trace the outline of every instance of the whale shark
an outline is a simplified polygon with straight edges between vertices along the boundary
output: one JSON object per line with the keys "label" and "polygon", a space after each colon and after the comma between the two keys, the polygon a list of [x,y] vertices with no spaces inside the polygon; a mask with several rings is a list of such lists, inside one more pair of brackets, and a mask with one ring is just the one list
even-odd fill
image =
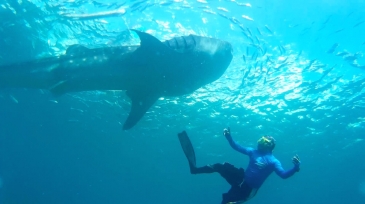
{"label": "whale shark", "polygon": [[63,55],[38,59],[32,61],[16,63],[8,65],[0,66],[0,88],[22,88],[45,89],[56,95],[60,95],[71,92],[75,92],[99,90],[119,90],[124,91],[131,101],[131,108],[128,116],[123,125],[123,130],[127,130],[136,125],[150,107],[161,97],[175,97],[190,94],[196,90],[220,78],[228,67],[232,59],[232,47],[229,42],[213,38],[194,35],[175,37],[168,40],[162,41],[147,33],[136,30],[130,30],[137,34],[140,40],[140,45],[93,48],[88,48],[82,45],[72,45],[68,47]]}

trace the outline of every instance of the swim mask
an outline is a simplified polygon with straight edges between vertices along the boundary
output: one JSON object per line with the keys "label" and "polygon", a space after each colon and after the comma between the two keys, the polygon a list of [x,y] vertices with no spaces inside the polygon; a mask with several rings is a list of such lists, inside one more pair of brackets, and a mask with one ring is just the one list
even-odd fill
{"label": "swim mask", "polygon": [[271,136],[264,136],[262,137],[257,141],[258,145],[258,149],[261,150],[272,151],[274,149],[275,145],[275,139]]}

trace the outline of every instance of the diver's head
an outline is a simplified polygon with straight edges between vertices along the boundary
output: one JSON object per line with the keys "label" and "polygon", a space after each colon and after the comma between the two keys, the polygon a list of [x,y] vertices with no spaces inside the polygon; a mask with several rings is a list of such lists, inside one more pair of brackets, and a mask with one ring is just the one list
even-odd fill
{"label": "diver's head", "polygon": [[271,136],[265,136],[261,137],[257,142],[258,144],[257,148],[259,151],[268,152],[272,152],[275,147],[275,139]]}

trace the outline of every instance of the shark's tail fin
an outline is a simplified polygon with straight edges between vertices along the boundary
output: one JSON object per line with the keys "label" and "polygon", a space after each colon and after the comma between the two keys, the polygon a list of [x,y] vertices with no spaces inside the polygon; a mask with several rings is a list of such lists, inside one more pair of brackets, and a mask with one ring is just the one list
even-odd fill
{"label": "shark's tail fin", "polygon": [[58,64],[55,59],[50,58],[42,60],[38,60],[27,62],[11,64],[11,65],[0,66],[0,88],[29,88],[44,89],[48,89],[50,85],[52,85],[53,76],[52,69],[59,65]]}
{"label": "shark's tail fin", "polygon": [[190,168],[196,168],[196,158],[194,149],[192,144],[186,132],[184,131],[180,133],[179,132],[178,136],[181,146],[187,159],[189,163]]}

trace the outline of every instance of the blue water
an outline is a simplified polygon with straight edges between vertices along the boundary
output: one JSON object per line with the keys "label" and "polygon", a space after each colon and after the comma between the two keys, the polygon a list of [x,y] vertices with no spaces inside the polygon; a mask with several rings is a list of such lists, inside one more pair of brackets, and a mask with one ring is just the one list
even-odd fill
{"label": "blue water", "polygon": [[[273,135],[278,142],[274,153],[286,169],[291,168],[291,157],[297,153],[302,161],[301,172],[286,180],[282,180],[274,174],[266,181],[254,199],[248,202],[252,204],[275,203],[282,204],[365,203],[365,85],[365,62],[363,54],[365,50],[365,2],[361,0],[320,0],[292,1],[288,0],[234,1],[152,1],[78,0],[72,1],[0,0],[0,65],[63,54],[69,45],[81,44],[93,47],[122,45],[127,42],[139,43],[137,36],[127,36],[125,30],[131,28],[148,32],[162,40],[177,36],[194,34],[222,39],[230,42],[234,48],[234,57],[232,63],[221,78],[189,95],[175,98],[161,98],[132,130],[122,132],[122,125],[129,112],[130,102],[123,92],[90,92],[74,93],[56,97],[44,90],[16,89],[0,90],[0,202],[6,204],[109,203],[172,203],[176,204],[197,203],[220,203],[222,193],[227,191],[230,186],[218,175],[190,175],[187,163],[175,134],[183,130],[188,132],[195,147],[198,165],[226,161],[243,168],[247,166],[247,158],[232,150],[221,134],[224,127],[230,126],[234,137],[241,145],[254,146],[260,135]],[[332,53],[328,52],[335,43],[339,44]],[[356,60],[345,58],[356,54]],[[336,56],[346,50],[348,55]]]}

